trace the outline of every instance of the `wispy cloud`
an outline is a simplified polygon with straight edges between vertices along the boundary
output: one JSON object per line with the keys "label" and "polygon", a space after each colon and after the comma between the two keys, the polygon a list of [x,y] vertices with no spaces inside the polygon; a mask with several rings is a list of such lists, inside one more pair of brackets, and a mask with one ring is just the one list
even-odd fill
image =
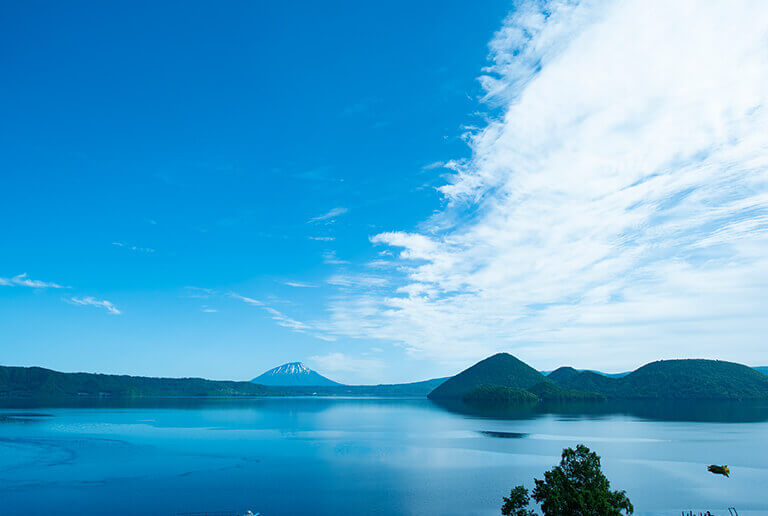
{"label": "wispy cloud", "polygon": [[261,301],[235,293],[231,292],[227,294],[230,297],[241,301],[254,306],[261,306],[265,305]]}
{"label": "wispy cloud", "polygon": [[88,296],[86,297],[71,297],[66,299],[66,301],[74,305],[99,307],[105,309],[111,314],[118,315],[122,313],[114,304],[106,300],[101,300]]}
{"label": "wispy cloud", "polygon": [[28,277],[26,273],[21,274],[10,278],[4,278],[0,277],[0,286],[18,286],[41,289],[50,288],[56,289],[69,288],[52,282],[47,282],[38,280],[34,280]]}
{"label": "wispy cloud", "polygon": [[388,285],[388,280],[384,277],[361,274],[336,274],[325,280],[328,284],[340,287],[351,288],[369,288],[382,287]]}
{"label": "wispy cloud", "polygon": [[155,252],[155,249],[151,248],[143,247],[138,247],[134,245],[130,245],[122,242],[112,242],[113,246],[124,248],[132,251],[150,254]]}
{"label": "wispy cloud", "polygon": [[335,352],[323,355],[316,355],[309,358],[309,362],[319,370],[323,372],[341,372],[362,374],[366,376],[376,376],[384,368],[384,364],[381,360],[372,358],[363,358],[350,356],[343,353]]}
{"label": "wispy cloud", "polygon": [[295,330],[303,330],[301,331],[312,329],[309,325],[289,317],[283,313],[271,307],[265,306],[264,310],[271,314],[272,318],[278,325]]}
{"label": "wispy cloud", "polygon": [[181,295],[181,297],[190,298],[208,298],[219,294],[213,289],[190,286],[185,286],[184,289],[184,294]]}
{"label": "wispy cloud", "polygon": [[474,154],[470,160],[445,164],[454,172],[441,190],[446,207],[421,225],[418,232],[394,231],[373,236],[372,242],[399,250],[395,289],[385,295],[362,289],[332,300],[327,330],[336,334],[400,342],[413,354],[466,363],[503,348],[544,366],[566,363],[624,367],[660,357],[711,356],[755,363],[764,357],[764,337],[768,330],[768,56],[768,4],[761,2],[629,2],[534,2],[520,6],[491,41],[491,64],[481,79],[489,102],[500,108],[501,116],[466,136]]}
{"label": "wispy cloud", "polygon": [[216,309],[205,306],[201,307],[201,309],[202,313],[216,313],[219,311]]}
{"label": "wispy cloud", "polygon": [[338,258],[336,251],[332,250],[328,250],[323,253],[323,262],[327,264],[336,265],[341,265],[349,263],[348,261],[344,260]]}
{"label": "wispy cloud", "polygon": [[313,288],[317,287],[317,285],[309,283],[300,282],[292,281],[287,281],[283,283],[283,284],[287,286],[298,288]]}
{"label": "wispy cloud", "polygon": [[446,162],[442,161],[436,161],[423,166],[422,165],[422,170],[432,170],[440,168],[444,168],[446,166]]}
{"label": "wispy cloud", "polygon": [[310,240],[321,241],[327,242],[336,240],[335,239],[335,237],[326,236],[318,237],[315,236],[312,236],[308,237]]}
{"label": "wispy cloud", "polygon": [[[300,333],[307,333],[314,337],[322,340],[331,341],[336,340],[335,336],[326,334],[312,323],[306,323],[293,318],[278,310],[263,301],[234,292],[221,292],[213,289],[194,287],[185,287],[192,294],[184,297],[200,297],[204,298],[215,297],[233,299],[264,310],[276,324]],[[215,312],[219,310],[209,309],[204,305],[203,312]],[[295,285],[307,286],[306,284],[297,284]]]}
{"label": "wispy cloud", "polygon": [[323,221],[327,221],[332,222],[336,218],[347,213],[349,210],[343,207],[336,207],[323,214],[313,218],[309,219],[309,223],[314,223]]}

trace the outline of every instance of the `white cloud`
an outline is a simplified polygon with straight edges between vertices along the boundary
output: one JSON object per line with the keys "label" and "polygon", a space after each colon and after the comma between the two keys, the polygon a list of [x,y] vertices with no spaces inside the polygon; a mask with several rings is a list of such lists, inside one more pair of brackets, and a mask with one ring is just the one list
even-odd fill
{"label": "white cloud", "polygon": [[431,170],[445,167],[446,163],[443,161],[437,161],[430,163],[422,167],[422,170]]}
{"label": "white cloud", "polygon": [[336,274],[327,279],[326,282],[331,285],[348,288],[353,287],[372,288],[384,286],[388,284],[388,280],[384,277],[359,274]]}
{"label": "white cloud", "polygon": [[47,288],[52,288],[56,289],[69,288],[55,283],[30,279],[26,273],[9,278],[0,278],[0,285],[5,286],[19,286],[42,289]]}
{"label": "white cloud", "polygon": [[316,217],[310,219],[309,222],[312,223],[323,221],[328,221],[332,222],[336,217],[346,214],[348,211],[348,209],[343,207],[336,207],[323,214]]}
{"label": "white cloud", "polygon": [[271,313],[272,318],[278,325],[295,330],[299,330],[303,331],[311,329],[309,325],[297,320],[291,318],[287,316],[281,312],[271,307],[265,306],[264,308],[270,315]]}
{"label": "white cloud", "polygon": [[110,314],[118,315],[122,313],[114,304],[109,301],[105,300],[99,300],[93,297],[88,296],[86,297],[71,297],[66,300],[72,304],[83,306],[93,306],[103,308],[107,310]]}
{"label": "white cloud", "polygon": [[377,359],[369,358],[358,358],[336,352],[323,355],[318,355],[310,357],[309,362],[319,370],[325,372],[338,372],[364,374],[367,376],[375,376],[382,370],[384,366],[383,362]]}
{"label": "white cloud", "polygon": [[314,288],[318,286],[316,285],[308,283],[307,283],[292,281],[287,281],[283,283],[287,286],[289,286],[297,288]]}
{"label": "white cloud", "polygon": [[311,240],[318,241],[327,241],[325,242],[334,241],[335,239],[335,237],[331,237],[327,236],[319,237],[309,236],[311,237],[307,237]]}
{"label": "white cloud", "polygon": [[207,313],[217,313],[218,311],[217,309],[206,307],[208,306],[203,306],[201,309],[202,312]]}
{"label": "white cloud", "polygon": [[338,258],[336,252],[333,250],[328,250],[323,253],[323,262],[326,264],[337,265],[341,265],[349,263],[348,261],[344,260]]}
{"label": "white cloud", "polygon": [[470,160],[445,164],[455,172],[441,189],[446,206],[414,232],[394,231],[373,236],[370,241],[399,249],[399,286],[386,295],[364,289],[332,300],[325,329],[336,334],[398,342],[413,354],[464,363],[502,349],[512,351],[542,367],[570,363],[592,367],[627,367],[660,357],[707,356],[757,363],[764,359],[764,336],[768,331],[768,90],[768,4],[758,1],[711,2],[630,0],[621,2],[554,2],[524,6],[510,17],[490,44],[492,64],[481,79],[489,101],[500,107],[502,116],[467,136],[474,155]]}
{"label": "white cloud", "polygon": [[263,306],[263,303],[261,301],[235,293],[229,293],[228,296],[234,299],[236,299],[251,305],[258,306]]}
{"label": "white cloud", "polygon": [[134,245],[130,245],[122,242],[112,242],[112,245],[118,247],[125,248],[132,251],[150,254],[155,252],[155,249],[151,248],[142,247],[138,247]]}
{"label": "white cloud", "polygon": [[335,336],[326,334],[321,331],[312,323],[306,323],[293,318],[278,310],[258,300],[232,292],[228,292],[226,296],[243,302],[250,305],[259,307],[268,313],[273,321],[278,325],[300,333],[307,333],[316,338],[327,341],[336,341]]}

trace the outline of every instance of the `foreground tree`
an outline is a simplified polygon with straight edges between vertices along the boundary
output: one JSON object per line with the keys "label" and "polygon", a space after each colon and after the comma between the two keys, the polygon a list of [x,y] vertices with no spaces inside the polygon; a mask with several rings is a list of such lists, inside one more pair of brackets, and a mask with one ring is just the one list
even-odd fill
{"label": "foreground tree", "polygon": [[502,507],[502,515],[507,516],[535,516],[534,512],[527,509],[530,498],[527,489],[521,485],[513,488],[508,498],[504,496],[504,503]]}
{"label": "foreground tree", "polygon": [[[576,449],[567,448],[563,450],[560,465],[544,473],[544,480],[535,479],[535,487],[533,491],[533,499],[541,505],[544,516],[620,516],[623,511],[630,515],[635,511],[624,491],[611,491],[609,481],[602,472],[599,456],[584,445],[578,445]],[[511,490],[509,498],[505,497],[501,512],[505,516],[530,516],[536,513],[527,509],[530,498],[527,489],[522,486],[518,486]]]}

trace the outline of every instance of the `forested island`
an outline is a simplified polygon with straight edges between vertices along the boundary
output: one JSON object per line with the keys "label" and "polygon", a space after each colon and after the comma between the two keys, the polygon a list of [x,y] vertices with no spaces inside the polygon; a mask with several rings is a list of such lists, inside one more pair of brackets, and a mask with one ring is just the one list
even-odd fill
{"label": "forested island", "polygon": [[402,384],[352,385],[332,384],[319,386],[305,385],[267,385],[243,381],[219,381],[196,378],[163,378],[85,373],[66,373],[38,367],[18,367],[0,366],[0,397],[11,398],[144,397],[339,396],[378,397],[428,397],[434,400],[459,400],[467,403],[502,404],[597,402],[608,399],[707,400],[731,401],[750,400],[768,400],[768,376],[745,365],[725,361],[696,359],[666,360],[649,363],[625,376],[611,377],[590,371],[579,371],[570,367],[562,367],[545,375],[510,354],[500,352],[451,377]]}

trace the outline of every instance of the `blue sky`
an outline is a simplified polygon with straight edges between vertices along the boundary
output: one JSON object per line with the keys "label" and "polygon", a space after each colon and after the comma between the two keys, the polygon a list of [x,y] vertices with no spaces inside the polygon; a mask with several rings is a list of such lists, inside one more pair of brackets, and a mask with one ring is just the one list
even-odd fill
{"label": "blue sky", "polygon": [[[479,105],[476,75],[487,54],[487,42],[510,5],[491,1],[480,11],[463,2],[316,3],[232,2],[224,8],[201,2],[148,2],[125,6],[52,2],[4,4],[0,18],[2,55],[2,141],[4,200],[0,205],[0,278],[24,274],[70,287],[63,290],[4,288],[0,293],[2,363],[107,372],[247,378],[283,361],[302,360],[330,349],[324,341],[277,326],[268,313],[226,299],[185,298],[187,285],[235,292],[268,301],[295,317],[316,316],[334,289],[324,283],[339,265],[325,263],[334,252],[339,261],[362,261],[376,255],[367,238],[380,230],[412,227],[441,205],[432,185],[439,180],[439,170],[423,170],[424,165],[470,152],[459,136]],[[118,316],[61,301],[72,296],[110,300],[122,313]],[[347,210],[342,216],[308,222],[338,208]],[[319,288],[289,287],[286,282],[311,283]],[[201,313],[202,304],[219,312]]]}
{"label": "blue sky", "polygon": [[126,6],[87,3],[7,3],[0,8],[0,149],[4,195],[0,211],[0,363],[76,371],[246,379],[283,362],[301,360],[332,378],[350,382],[406,381],[450,374],[495,351],[507,350],[545,370],[562,364],[622,371],[661,357],[702,356],[765,364],[768,201],[766,153],[768,76],[764,49],[766,6],[749,3],[695,8],[683,2],[652,14],[642,2],[553,2],[518,5],[488,1],[480,5],[466,2],[200,3],[139,3]]}

